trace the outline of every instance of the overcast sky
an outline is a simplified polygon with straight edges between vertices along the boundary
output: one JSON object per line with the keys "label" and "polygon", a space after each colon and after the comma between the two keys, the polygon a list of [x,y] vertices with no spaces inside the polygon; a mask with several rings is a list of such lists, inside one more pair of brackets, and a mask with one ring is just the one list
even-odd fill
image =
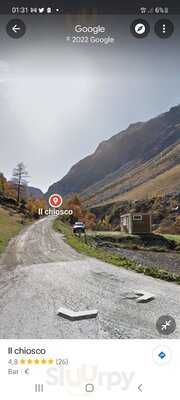
{"label": "overcast sky", "polygon": [[[147,39],[141,40],[134,39],[129,32],[129,24],[132,18],[122,25],[116,17],[113,34],[116,39],[116,46],[99,48],[85,45],[77,45],[66,44],[64,39],[69,31],[69,26],[65,25],[60,27],[59,23],[48,26],[46,20],[41,27],[37,20],[32,24],[28,19],[28,26],[29,30],[24,38],[16,40],[6,37],[1,28],[0,34],[3,36],[0,60],[0,94],[1,146],[0,169],[9,179],[16,164],[23,161],[30,175],[29,184],[47,191],[49,185],[57,181],[65,175],[73,164],[95,150],[99,143],[126,128],[131,122],[144,121],[165,111],[175,105],[180,103],[180,63],[179,38],[177,33],[169,40],[158,39],[155,35],[150,35]],[[111,34],[111,19],[105,21],[107,32]]]}

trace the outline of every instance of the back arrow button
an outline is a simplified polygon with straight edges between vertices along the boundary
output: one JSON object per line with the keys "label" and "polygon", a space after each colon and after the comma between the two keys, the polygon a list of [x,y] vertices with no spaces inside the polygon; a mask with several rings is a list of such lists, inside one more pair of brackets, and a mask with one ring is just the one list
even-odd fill
{"label": "back arrow button", "polygon": [[14,25],[14,27],[12,27],[12,29],[17,35],[18,32],[21,28],[16,25],[18,24]]}
{"label": "back arrow button", "polygon": [[138,390],[141,392],[143,392],[143,385],[141,383],[138,387]]}
{"label": "back arrow button", "polygon": [[18,19],[14,19],[10,21],[9,21],[7,25],[7,32],[9,36],[15,39],[21,38],[25,33],[26,31],[26,27],[23,21]]}

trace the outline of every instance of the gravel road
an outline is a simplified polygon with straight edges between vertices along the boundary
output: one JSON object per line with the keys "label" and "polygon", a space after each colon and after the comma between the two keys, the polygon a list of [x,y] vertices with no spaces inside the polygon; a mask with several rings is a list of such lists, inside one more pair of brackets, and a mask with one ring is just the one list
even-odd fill
{"label": "gravel road", "polygon": [[[180,315],[179,311],[180,295],[180,287],[175,284],[162,281],[96,260],[79,254],[65,243],[63,237],[52,229],[52,218],[48,217],[35,223],[27,228],[12,240],[1,260],[0,275],[0,338],[26,339],[31,338],[37,339],[54,338],[72,339],[125,338],[160,338],[155,326],[156,322],[160,315],[169,314],[176,318],[177,329],[169,338],[180,338]],[[57,311],[61,306],[76,311],[98,309],[99,314],[96,319],[72,322],[57,316]],[[137,303],[136,299],[128,299],[134,290],[151,292],[156,298],[148,303]]]}

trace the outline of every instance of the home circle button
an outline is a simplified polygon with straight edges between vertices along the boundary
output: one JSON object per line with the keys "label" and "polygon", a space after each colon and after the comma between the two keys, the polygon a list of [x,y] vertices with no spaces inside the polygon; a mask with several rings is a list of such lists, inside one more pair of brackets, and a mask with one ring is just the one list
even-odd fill
{"label": "home circle button", "polygon": [[93,384],[89,383],[87,385],[86,383],[85,390],[86,392],[90,393],[94,392],[95,388]]}

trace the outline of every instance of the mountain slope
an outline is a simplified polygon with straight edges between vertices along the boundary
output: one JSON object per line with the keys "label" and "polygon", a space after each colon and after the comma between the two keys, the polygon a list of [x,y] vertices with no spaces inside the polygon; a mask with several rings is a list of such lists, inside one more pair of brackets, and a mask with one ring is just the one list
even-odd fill
{"label": "mountain slope", "polygon": [[90,203],[94,203],[94,194],[96,197],[96,203],[101,203],[115,202],[121,200],[130,200],[151,197],[154,195],[180,191],[180,140],[174,145],[170,146],[155,157],[143,163],[139,164],[130,170],[123,172],[118,170],[113,174],[109,175],[104,179],[81,193],[82,198]]}
{"label": "mountain slope", "polygon": [[43,197],[43,193],[39,188],[31,187],[33,186],[28,186],[27,188],[27,192],[29,197],[32,197],[37,199]]}
{"label": "mountain slope", "polygon": [[[86,199],[98,194],[100,190],[103,195],[97,201],[105,200],[109,198],[118,196],[122,193],[127,192],[164,173],[180,163],[179,156],[180,124],[180,106],[170,108],[170,111],[150,120],[147,122],[130,125],[127,130],[123,131],[100,144],[94,153],[83,159],[73,166],[65,177],[51,186],[48,191],[48,195],[55,191],[65,195],[72,193],[82,193]],[[177,188],[175,183],[173,189]],[[111,187],[115,188],[114,193]]]}

